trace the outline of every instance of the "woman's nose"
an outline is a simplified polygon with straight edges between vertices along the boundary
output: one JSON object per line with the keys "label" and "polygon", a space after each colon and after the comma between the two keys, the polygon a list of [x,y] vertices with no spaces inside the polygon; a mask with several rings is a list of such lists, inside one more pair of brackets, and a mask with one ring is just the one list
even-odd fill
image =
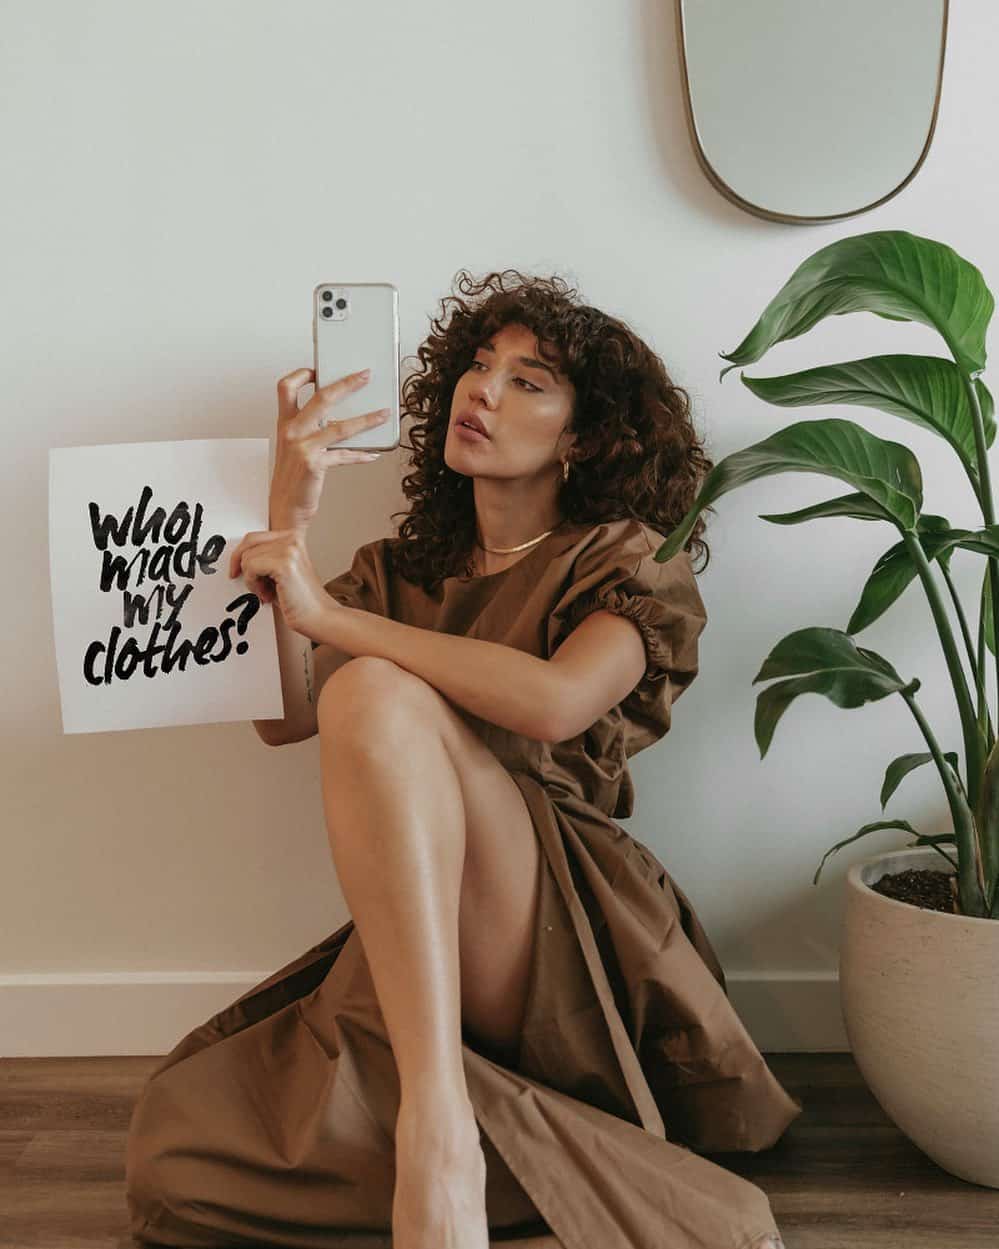
{"label": "woman's nose", "polygon": [[488,406],[491,406],[496,393],[496,385],[495,381],[487,381],[481,374],[477,374],[474,378],[470,387],[470,397],[483,399]]}

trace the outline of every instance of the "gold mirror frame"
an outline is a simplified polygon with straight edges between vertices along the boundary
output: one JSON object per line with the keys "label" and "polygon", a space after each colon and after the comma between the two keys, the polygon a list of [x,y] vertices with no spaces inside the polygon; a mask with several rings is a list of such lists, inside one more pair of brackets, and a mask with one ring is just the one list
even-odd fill
{"label": "gold mirror frame", "polygon": [[855,210],[820,216],[805,216],[782,213],[767,209],[744,198],[723,180],[711,164],[704,150],[695,120],[689,78],[684,11],[685,0],[676,0],[679,36],[678,44],[685,111],[689,133],[698,162],[709,181],[720,193],[743,210],[761,219],[794,224],[818,224],[846,219],[874,209],[897,195],[913,178],[922,166],[930,147],[935,130],[941,96],[949,14],[949,0],[943,0],[943,15],[935,97],[926,139],[918,158],[907,176],[885,195]]}

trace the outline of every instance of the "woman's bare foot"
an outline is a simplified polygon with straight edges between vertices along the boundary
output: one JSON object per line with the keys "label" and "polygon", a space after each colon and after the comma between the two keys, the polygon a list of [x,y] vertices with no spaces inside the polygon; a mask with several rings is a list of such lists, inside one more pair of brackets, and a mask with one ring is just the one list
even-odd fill
{"label": "woman's bare foot", "polygon": [[421,1103],[403,1101],[397,1118],[395,1147],[396,1177],[392,1214],[392,1249],[490,1249],[485,1202],[486,1165],[471,1104],[448,1111],[440,1103],[429,1099]]}

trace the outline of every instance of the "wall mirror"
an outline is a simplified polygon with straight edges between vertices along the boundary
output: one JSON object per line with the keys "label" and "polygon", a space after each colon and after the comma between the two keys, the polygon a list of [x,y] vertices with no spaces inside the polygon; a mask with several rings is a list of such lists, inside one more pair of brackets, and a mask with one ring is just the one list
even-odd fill
{"label": "wall mirror", "polygon": [[678,0],[681,65],[688,122],[698,161],[715,187],[744,210],[768,219],[809,224],[834,220],[866,212],[894,196],[914,177],[929,150],[940,102],[949,0]]}

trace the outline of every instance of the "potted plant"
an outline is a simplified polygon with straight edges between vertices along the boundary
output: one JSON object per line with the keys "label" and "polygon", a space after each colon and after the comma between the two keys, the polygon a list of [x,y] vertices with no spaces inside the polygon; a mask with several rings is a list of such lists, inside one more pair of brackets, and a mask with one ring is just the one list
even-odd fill
{"label": "potted plant", "polygon": [[[805,260],[772,299],[722,371],[760,360],[775,343],[800,336],[825,317],[863,310],[891,320],[921,322],[939,331],[949,356],[879,355],[772,377],[740,377],[753,394],[776,405],[855,404],[891,413],[939,435],[958,458],[982,513],[981,529],[956,528],[944,517],[923,511],[922,471],[912,450],[844,419],[801,421],[725,458],[709,472],[693,505],[655,556],[664,562],[682,548],[701,510],[740,485],[780,472],[818,473],[844,481],[851,491],[793,512],[761,516],[779,525],[839,516],[894,525],[898,538],[874,564],[845,630],[819,626],[798,629],[778,641],[752,682],[778,678],[758,695],[753,728],[762,759],[780,718],[798,695],[820,693],[844,709],[898,694],[909,708],[927,749],[901,754],[887,765],[880,795],[881,810],[906,775],[926,763],[936,768],[950,814],[950,831],[924,836],[906,820],[876,819],[830,849],[820,863],[812,884],[817,884],[827,856],[878,829],[899,828],[915,836],[909,847],[860,861],[848,870],[840,958],[840,995],[847,1034],[860,1071],[885,1111],[917,1146],[952,1175],[999,1188],[999,795],[999,749],[987,698],[987,650],[996,656],[995,620],[999,619],[999,541],[987,454],[995,436],[994,404],[984,382],[985,334],[995,303],[980,271],[945,244],[903,231],[878,231],[837,240]],[[889,609],[916,577],[925,593],[959,712],[962,751],[943,749],[917,702],[920,680],[902,678],[887,658],[854,642],[854,637]],[[957,547],[985,558],[975,640],[950,572],[950,558]],[[993,666],[999,696],[999,664]]]}

